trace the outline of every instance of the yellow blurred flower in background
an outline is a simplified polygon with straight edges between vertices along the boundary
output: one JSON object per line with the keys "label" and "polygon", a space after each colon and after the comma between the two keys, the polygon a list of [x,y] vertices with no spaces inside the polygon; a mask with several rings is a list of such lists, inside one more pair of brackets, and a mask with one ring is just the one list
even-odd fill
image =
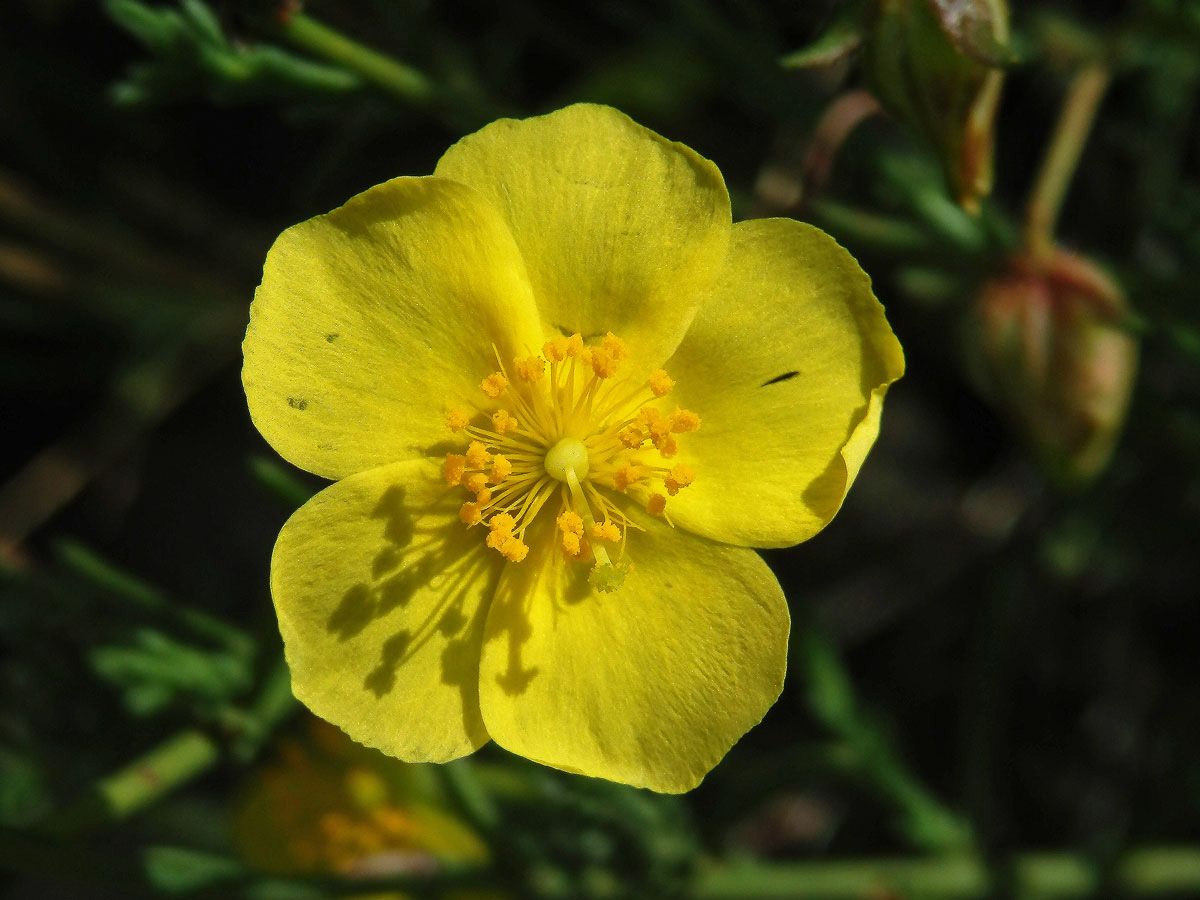
{"label": "yellow blurred flower in background", "polygon": [[368,878],[435,872],[447,864],[485,864],[490,853],[479,837],[444,808],[429,770],[398,761],[356,744],[330,725],[314,719],[306,739],[290,739],[279,743],[277,760],[256,771],[235,814],[235,841],[245,860],[262,871],[280,875],[338,875]]}
{"label": "yellow blurred flower in background", "polygon": [[451,147],[431,177],[394,179],[283,233],[269,252],[244,345],[243,379],[254,423],[281,455],[302,468],[338,481],[300,508],[280,533],[270,580],[297,698],[360,742],[406,760],[447,761],[493,740],[513,752],[558,768],[673,793],[691,789],[768,709],[783,685],[789,622],[786,601],[772,572],[750,547],[786,547],[814,535],[834,516],[877,434],[883,394],[903,370],[903,355],[862,270],[831,238],[811,226],[782,219],[731,224],[728,192],[714,164],[604,106],[576,105],[536,119],[497,121]]}

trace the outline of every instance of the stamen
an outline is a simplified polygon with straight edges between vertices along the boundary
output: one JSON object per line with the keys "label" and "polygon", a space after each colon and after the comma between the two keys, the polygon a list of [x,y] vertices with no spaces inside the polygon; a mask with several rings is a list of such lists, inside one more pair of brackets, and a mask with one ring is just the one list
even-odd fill
{"label": "stamen", "polygon": [[675,384],[675,380],[671,379],[666,371],[660,369],[651,373],[648,380],[650,388],[656,397],[660,397],[664,396],[672,390]]}
{"label": "stamen", "polygon": [[691,467],[684,464],[681,464],[674,467],[669,474],[663,481],[670,495],[675,496],[683,488],[693,483],[695,476],[694,472]]}
{"label": "stamen", "polygon": [[502,373],[496,372],[486,377],[481,383],[481,388],[484,393],[492,399],[497,399],[506,392],[508,385],[508,380]]}
{"label": "stamen", "polygon": [[466,457],[460,454],[448,453],[443,468],[443,476],[448,485],[452,486],[461,483],[466,467]]}
{"label": "stamen", "polygon": [[442,472],[448,485],[461,485],[472,494],[457,512],[464,526],[487,525],[486,545],[514,563],[526,559],[530,549],[523,539],[547,502],[561,497],[553,538],[568,561],[593,563],[588,582],[600,593],[619,589],[630,566],[622,561],[629,532],[644,528],[627,515],[633,497],[645,504],[646,512],[672,522],[666,512],[667,500],[696,480],[691,466],[665,464],[679,449],[678,437],[700,428],[700,416],[678,406],[670,415],[653,405],[676,385],[663,369],[651,373],[645,380],[620,376],[621,363],[631,355],[625,343],[611,332],[589,347],[578,333],[545,341],[539,355],[505,359],[493,345],[497,368],[479,384],[485,396],[499,402],[489,410],[451,408],[445,415],[446,426],[468,438],[465,453],[447,453]]}

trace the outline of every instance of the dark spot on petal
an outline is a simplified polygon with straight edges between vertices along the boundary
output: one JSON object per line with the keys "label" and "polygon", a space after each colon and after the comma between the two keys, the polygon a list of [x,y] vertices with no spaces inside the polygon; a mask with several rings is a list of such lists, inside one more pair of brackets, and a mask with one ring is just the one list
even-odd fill
{"label": "dark spot on petal", "polygon": [[799,375],[799,371],[789,371],[781,374],[764,382],[760,387],[764,387],[775,384],[787,381]]}
{"label": "dark spot on petal", "polygon": [[287,402],[290,407],[300,411],[306,410],[308,406],[308,400],[303,398],[288,397]]}
{"label": "dark spot on petal", "polygon": [[330,333],[326,335],[326,341],[329,343],[333,343],[341,336],[337,333]]}

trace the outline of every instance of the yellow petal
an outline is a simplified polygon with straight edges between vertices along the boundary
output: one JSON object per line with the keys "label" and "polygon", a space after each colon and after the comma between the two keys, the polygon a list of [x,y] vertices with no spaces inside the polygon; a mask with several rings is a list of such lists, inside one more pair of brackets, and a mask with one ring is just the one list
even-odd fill
{"label": "yellow petal", "polygon": [[875,440],[886,387],[903,374],[903,354],[865,275],[851,256],[830,237],[814,227],[788,219],[748,221],[735,226],[726,272],[703,304],[687,336],[665,367],[678,382],[672,399],[701,416],[701,429],[680,439],[680,459],[694,466],[696,481],[669,502],[670,513],[676,524],[714,539],[751,546],[787,546],[811,537],[834,517]]}
{"label": "yellow petal", "polygon": [[283,457],[308,471],[334,478],[417,455],[447,437],[445,412],[479,394],[479,381],[495,369],[493,343],[508,357],[519,348],[538,345],[541,333],[520,254],[499,215],[478,193],[465,186],[438,178],[398,178],[361,193],[339,209],[291,227],[276,240],[267,257],[244,343],[243,379],[252,418],[262,434]]}
{"label": "yellow petal", "polygon": [[506,569],[488,617],[480,674],[480,702],[487,728],[495,741],[511,751],[557,768],[665,792],[683,792],[695,787],[741,735],[758,722],[782,690],[790,618],[781,589],[765,563],[752,551],[711,542],[651,521],[629,546],[636,555],[620,589],[598,595],[588,587],[588,565],[567,562],[549,539],[530,541],[535,549],[525,563]]}
{"label": "yellow petal", "polygon": [[718,169],[686,146],[668,141],[609,107],[579,104],[534,119],[497,121],[457,142],[441,159],[435,173],[477,187],[503,213],[524,257],[548,337],[579,332],[589,339],[613,331],[625,339],[632,352],[631,364],[654,369],[677,345],[694,313],[698,295],[719,274],[730,236],[730,200]]}
{"label": "yellow petal", "polygon": [[360,742],[407,761],[445,761],[467,754],[488,740],[477,703],[478,662],[487,602],[494,592],[502,559],[488,555],[479,534],[465,529],[457,519],[457,498],[447,494],[434,463],[410,460],[354,475],[323,490],[295,513],[282,529],[272,557],[271,587],[297,699]]}

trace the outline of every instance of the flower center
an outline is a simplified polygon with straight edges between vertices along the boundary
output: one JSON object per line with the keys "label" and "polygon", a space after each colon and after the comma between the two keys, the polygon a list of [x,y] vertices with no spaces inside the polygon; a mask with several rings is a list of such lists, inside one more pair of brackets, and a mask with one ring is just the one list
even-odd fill
{"label": "flower center", "polygon": [[574,475],[579,480],[586,478],[589,470],[589,458],[587,448],[583,441],[576,438],[568,437],[560,440],[546,454],[543,465],[547,474],[561,483],[569,483],[569,473]]}
{"label": "flower center", "polygon": [[[659,405],[675,384],[664,370],[654,371],[645,381],[618,375],[628,351],[621,340],[610,333],[597,345],[587,347],[579,334],[546,342],[541,356],[520,357],[484,378],[479,388],[488,399],[469,412],[453,408],[446,416],[447,426],[471,439],[464,453],[448,453],[442,472],[449,485],[461,485],[474,497],[462,505],[458,516],[466,527],[487,526],[486,543],[514,563],[528,555],[527,531],[547,505],[554,511],[554,539],[567,561],[594,564],[589,579],[599,592],[617,590],[629,565],[623,562],[628,530],[643,530],[628,514],[635,503],[670,523],[666,500],[691,483],[695,476],[689,465],[668,463],[678,452],[678,435],[699,429],[700,419],[695,413],[677,407],[669,415]],[[615,562],[605,544],[618,544]]]}

